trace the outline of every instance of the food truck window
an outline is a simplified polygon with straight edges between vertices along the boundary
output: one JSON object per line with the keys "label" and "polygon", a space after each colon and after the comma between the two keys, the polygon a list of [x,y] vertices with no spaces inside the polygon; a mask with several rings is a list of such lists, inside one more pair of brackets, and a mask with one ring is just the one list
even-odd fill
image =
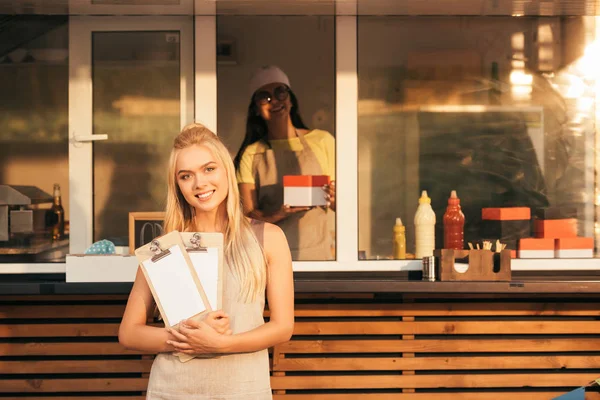
{"label": "food truck window", "polygon": [[[393,259],[393,227],[398,216],[406,228],[407,258],[415,253],[415,216],[421,191],[427,190],[436,219],[435,248],[443,248],[443,216],[452,190],[456,190],[465,216],[464,247],[483,239],[506,239],[509,248],[517,246],[519,237],[540,234],[534,218],[576,220],[576,231],[559,233],[595,239],[595,179],[597,72],[593,66],[600,52],[596,41],[596,17],[470,17],[458,16],[436,17],[364,17],[358,21],[359,131],[359,250],[366,259]],[[482,208],[528,207],[531,215],[523,223],[527,231],[509,232],[507,226],[491,234],[482,218]]]}

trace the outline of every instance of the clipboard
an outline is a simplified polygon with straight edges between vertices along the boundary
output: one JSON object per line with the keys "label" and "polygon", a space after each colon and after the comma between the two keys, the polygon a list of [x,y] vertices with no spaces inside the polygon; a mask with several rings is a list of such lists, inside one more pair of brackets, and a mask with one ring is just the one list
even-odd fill
{"label": "clipboard", "polygon": [[[153,240],[149,243],[135,250],[135,254],[151,291],[165,325],[177,329],[178,322],[184,319],[201,316],[212,311],[208,300],[182,241],[179,231],[174,231]],[[182,362],[190,361],[194,356],[175,352]]]}
{"label": "clipboard", "polygon": [[222,301],[224,280],[223,269],[223,233],[189,232],[182,232],[181,236],[193,266],[203,288],[212,310],[222,309],[223,306]]}

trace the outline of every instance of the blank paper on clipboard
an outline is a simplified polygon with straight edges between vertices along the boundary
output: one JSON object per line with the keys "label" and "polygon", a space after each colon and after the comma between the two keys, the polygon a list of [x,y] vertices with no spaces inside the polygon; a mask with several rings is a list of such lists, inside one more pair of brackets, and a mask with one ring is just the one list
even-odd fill
{"label": "blank paper on clipboard", "polygon": [[205,252],[189,252],[189,256],[202,285],[209,302],[212,309],[218,309],[218,286],[219,282],[218,267],[219,258],[218,257],[218,248],[207,248]]}
{"label": "blank paper on clipboard", "polygon": [[151,282],[162,306],[164,314],[163,318],[172,326],[183,320],[203,312],[207,309],[194,281],[193,275],[189,269],[181,250],[178,245],[169,248],[171,255],[155,262],[150,259],[143,262],[148,278]]}
{"label": "blank paper on clipboard", "polygon": [[197,316],[199,317],[206,312],[211,311],[210,304],[207,298],[183,243],[180,232],[174,231],[155,239],[149,243],[135,250],[135,254],[140,262],[141,267],[165,325],[169,327],[175,327],[181,320]]}
{"label": "blank paper on clipboard", "polygon": [[194,233],[186,232],[181,235],[195,271],[198,276],[209,303],[212,310],[221,309],[222,305],[223,275],[223,235],[220,233],[212,233],[196,232]]}

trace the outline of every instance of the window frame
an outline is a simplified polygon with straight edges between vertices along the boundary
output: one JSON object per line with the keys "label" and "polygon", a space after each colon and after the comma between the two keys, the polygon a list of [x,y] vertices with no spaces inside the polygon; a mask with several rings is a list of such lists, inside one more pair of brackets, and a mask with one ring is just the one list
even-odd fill
{"label": "window frame", "polygon": [[[204,15],[193,17],[194,25],[192,29],[192,17],[70,17],[69,26],[69,141],[82,124],[92,124],[91,105],[92,94],[91,71],[81,67],[87,59],[91,67],[90,53],[80,50],[84,40],[88,40],[88,48],[91,52],[91,40],[87,35],[93,31],[180,30],[182,45],[181,59],[182,101],[182,126],[194,119],[203,123],[217,133],[217,110],[216,13],[212,10]],[[335,21],[336,121],[336,181],[337,185],[336,240],[336,261],[294,261],[293,268],[295,272],[356,271],[421,271],[421,260],[358,260],[358,253],[358,70],[358,28],[359,18],[351,5],[339,4]],[[83,201],[83,206],[72,207],[70,214],[71,232],[70,254],[81,253],[91,243],[93,222],[92,193],[93,178],[92,143],[86,143],[88,148],[80,154],[72,154],[71,143],[69,151],[69,175],[71,204]],[[600,259],[577,259],[573,260],[557,259],[536,260],[514,259],[512,263],[512,271],[600,270]],[[66,263],[19,263],[15,264],[0,264],[0,273],[66,273]],[[596,171],[600,170],[600,151],[596,156]],[[184,40],[193,51],[184,53]],[[132,257],[132,268],[137,268],[137,261]],[[599,213],[600,206],[595,206],[597,217]],[[600,148],[600,141],[596,139],[596,148]],[[83,169],[81,163],[88,163]],[[600,113],[596,118],[600,121]]]}

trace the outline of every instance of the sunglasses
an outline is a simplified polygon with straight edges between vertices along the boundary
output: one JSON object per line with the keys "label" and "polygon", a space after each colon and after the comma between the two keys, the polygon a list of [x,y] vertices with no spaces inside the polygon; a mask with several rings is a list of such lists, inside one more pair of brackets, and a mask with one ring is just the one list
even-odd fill
{"label": "sunglasses", "polygon": [[272,95],[269,91],[264,90],[257,92],[254,96],[254,100],[257,104],[261,105],[265,105],[271,103],[275,98],[279,101],[283,101],[287,99],[289,95],[289,88],[285,85],[281,85],[274,89]]}

